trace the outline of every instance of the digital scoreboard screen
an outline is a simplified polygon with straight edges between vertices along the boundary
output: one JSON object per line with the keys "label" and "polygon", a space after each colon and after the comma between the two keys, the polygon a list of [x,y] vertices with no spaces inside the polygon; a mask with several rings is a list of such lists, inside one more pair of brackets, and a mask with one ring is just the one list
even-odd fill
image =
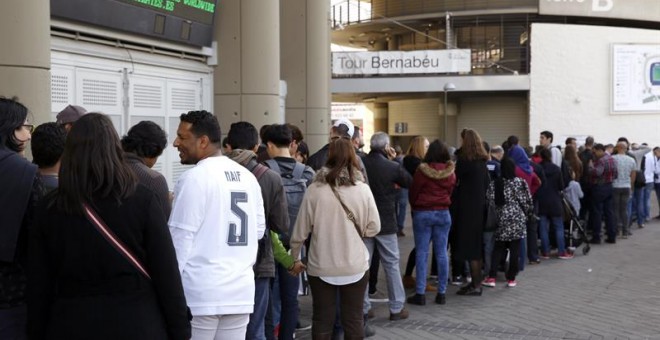
{"label": "digital scoreboard screen", "polygon": [[217,0],[50,0],[52,17],[60,18],[87,23],[93,25],[139,34],[196,46],[211,46],[213,32],[214,16],[218,9]]}
{"label": "digital scoreboard screen", "polygon": [[154,10],[163,13],[168,14],[189,20],[210,25],[212,24],[216,6],[215,1],[201,0],[116,0],[118,1]]}

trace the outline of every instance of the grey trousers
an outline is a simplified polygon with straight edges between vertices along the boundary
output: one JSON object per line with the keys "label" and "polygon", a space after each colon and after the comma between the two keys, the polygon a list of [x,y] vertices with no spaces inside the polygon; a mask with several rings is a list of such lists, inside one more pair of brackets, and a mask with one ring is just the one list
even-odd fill
{"label": "grey trousers", "polygon": [[631,188],[613,188],[613,207],[615,222],[618,230],[620,230],[625,236],[629,231],[629,225],[628,223],[629,219],[627,209],[628,202],[631,198]]}

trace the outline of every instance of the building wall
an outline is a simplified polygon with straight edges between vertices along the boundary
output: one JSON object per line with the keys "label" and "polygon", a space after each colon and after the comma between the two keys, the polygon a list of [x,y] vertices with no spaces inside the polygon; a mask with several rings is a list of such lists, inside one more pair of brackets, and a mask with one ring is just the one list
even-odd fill
{"label": "building wall", "polygon": [[582,144],[584,136],[593,135],[597,142],[613,143],[621,136],[627,136],[631,142],[646,142],[652,145],[660,145],[660,112],[641,114],[611,114],[611,88],[612,71],[611,43],[660,43],[660,31],[614,27],[549,24],[533,24],[531,31],[531,55],[530,116],[529,133],[532,144],[537,144],[540,131],[549,130],[555,134],[555,144],[563,144],[566,137],[575,135]]}

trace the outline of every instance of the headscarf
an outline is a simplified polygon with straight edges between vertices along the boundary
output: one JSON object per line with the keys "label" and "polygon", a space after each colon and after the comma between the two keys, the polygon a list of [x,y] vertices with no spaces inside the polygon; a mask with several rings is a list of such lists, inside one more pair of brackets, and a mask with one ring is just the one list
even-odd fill
{"label": "headscarf", "polygon": [[508,154],[514,161],[519,168],[528,175],[532,173],[533,170],[530,164],[529,158],[523,148],[517,145],[515,145],[509,150]]}

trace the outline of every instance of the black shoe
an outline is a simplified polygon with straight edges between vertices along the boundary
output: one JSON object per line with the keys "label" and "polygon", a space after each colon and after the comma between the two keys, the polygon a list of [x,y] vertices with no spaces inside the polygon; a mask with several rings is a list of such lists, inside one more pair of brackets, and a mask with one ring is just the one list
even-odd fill
{"label": "black shoe", "polygon": [[444,305],[446,302],[446,298],[445,294],[438,293],[436,296],[435,300],[436,304]]}
{"label": "black shoe", "polygon": [[614,244],[616,243],[616,239],[612,238],[612,239],[609,238],[604,241],[609,244]]}
{"label": "black shoe", "polygon": [[595,239],[593,238],[589,240],[588,243],[593,245],[597,245],[602,243],[601,239]]}
{"label": "black shoe", "polygon": [[466,286],[461,288],[457,293],[458,295],[471,296],[481,296],[482,294],[482,287],[476,288],[470,284]]}
{"label": "black shoe", "polygon": [[423,294],[416,294],[407,298],[407,302],[410,304],[413,304],[422,306],[426,304],[425,297],[425,295]]}
{"label": "black shoe", "polygon": [[311,329],[312,326],[311,323],[309,323],[299,320],[296,325],[296,331],[300,331],[307,330]]}

